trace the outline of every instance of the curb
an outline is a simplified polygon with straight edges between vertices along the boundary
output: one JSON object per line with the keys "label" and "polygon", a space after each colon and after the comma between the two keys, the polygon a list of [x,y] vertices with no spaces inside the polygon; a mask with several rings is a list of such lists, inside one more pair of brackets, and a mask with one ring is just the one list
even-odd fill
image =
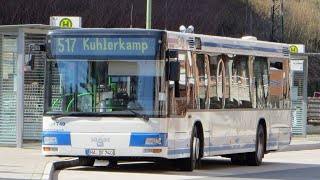
{"label": "curb", "polygon": [[292,151],[296,151],[307,150],[320,149],[320,143],[315,143],[313,144],[294,144],[290,145],[287,147],[278,151],[279,152]]}
{"label": "curb", "polygon": [[60,161],[48,162],[43,173],[42,180],[51,180],[53,179],[53,175],[56,170],[59,170],[70,167],[79,166],[80,164],[80,162],[78,158],[73,158],[75,159],[71,159]]}

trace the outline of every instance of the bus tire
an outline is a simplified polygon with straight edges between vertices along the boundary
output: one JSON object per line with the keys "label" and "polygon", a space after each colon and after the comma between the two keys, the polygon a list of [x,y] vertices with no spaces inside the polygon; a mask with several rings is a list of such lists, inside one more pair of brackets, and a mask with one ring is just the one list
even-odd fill
{"label": "bus tire", "polygon": [[251,152],[246,154],[247,162],[248,165],[251,166],[259,166],[262,162],[263,156],[264,158],[265,150],[265,136],[266,134],[264,128],[262,124],[259,124],[257,131],[256,138],[256,143],[255,152]]}
{"label": "bus tire", "polygon": [[201,158],[200,155],[200,141],[199,134],[196,127],[194,127],[192,131],[190,142],[190,157],[188,158],[179,159],[177,165],[180,170],[185,171],[192,171],[195,169],[200,167]]}
{"label": "bus tire", "polygon": [[95,161],[95,159],[93,158],[83,157],[79,157],[79,165],[82,166],[93,166]]}

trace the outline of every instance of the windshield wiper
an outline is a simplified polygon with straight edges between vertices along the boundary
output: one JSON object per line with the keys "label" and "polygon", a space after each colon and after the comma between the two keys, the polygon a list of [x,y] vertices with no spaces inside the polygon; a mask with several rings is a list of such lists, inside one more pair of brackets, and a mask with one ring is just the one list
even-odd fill
{"label": "windshield wiper", "polygon": [[52,115],[51,118],[53,120],[55,120],[62,117],[73,116],[90,116],[88,117],[96,116],[96,113],[64,113],[66,114],[62,114]]}
{"label": "windshield wiper", "polygon": [[[56,114],[51,116],[52,121],[53,120],[57,120],[58,118],[72,116],[86,116],[88,117],[105,116],[105,114],[98,113],[94,113],[90,112],[92,113],[78,112],[74,112],[72,113]],[[137,116],[137,117],[142,118],[147,121],[149,120],[149,117],[147,115],[143,115],[131,109],[125,108],[126,109],[122,109],[128,111],[132,113]]]}
{"label": "windshield wiper", "polygon": [[142,118],[147,121],[149,120],[149,116],[141,114],[131,109],[126,108],[125,110],[129,111],[136,115],[137,117]]}

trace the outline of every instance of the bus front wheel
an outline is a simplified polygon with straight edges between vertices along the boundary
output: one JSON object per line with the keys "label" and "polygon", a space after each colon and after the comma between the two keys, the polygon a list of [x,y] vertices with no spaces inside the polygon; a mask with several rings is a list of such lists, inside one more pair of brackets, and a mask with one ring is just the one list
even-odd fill
{"label": "bus front wheel", "polygon": [[93,166],[95,161],[95,159],[87,157],[79,157],[79,165],[82,166]]}
{"label": "bus front wheel", "polygon": [[199,134],[196,127],[194,127],[192,131],[190,142],[190,157],[177,160],[177,165],[180,170],[185,171],[192,171],[195,169],[200,167],[201,158],[200,155],[200,139]]}

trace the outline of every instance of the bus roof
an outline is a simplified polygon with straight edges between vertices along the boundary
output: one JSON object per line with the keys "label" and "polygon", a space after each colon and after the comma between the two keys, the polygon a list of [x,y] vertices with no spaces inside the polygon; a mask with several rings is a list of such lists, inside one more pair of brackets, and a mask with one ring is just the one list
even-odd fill
{"label": "bus roof", "polygon": [[272,42],[257,40],[246,39],[226,37],[208,35],[188,33],[175,32],[171,31],[167,31],[167,45],[169,49],[184,50],[200,51],[201,52],[226,54],[235,55],[261,56],[266,57],[285,58],[289,58],[290,55],[289,50],[289,46],[288,44]]}
{"label": "bus roof", "polygon": [[111,34],[115,35],[119,34],[134,35],[158,35],[162,33],[166,33],[167,47],[169,49],[198,51],[212,53],[234,54],[258,56],[273,57],[289,58],[290,54],[289,51],[289,46],[288,44],[256,40],[226,37],[198,34],[177,32],[165,30],[150,29],[128,28],[81,28],[79,29],[63,29],[53,30],[49,31],[48,35],[88,35],[86,34],[95,35],[106,35]]}

